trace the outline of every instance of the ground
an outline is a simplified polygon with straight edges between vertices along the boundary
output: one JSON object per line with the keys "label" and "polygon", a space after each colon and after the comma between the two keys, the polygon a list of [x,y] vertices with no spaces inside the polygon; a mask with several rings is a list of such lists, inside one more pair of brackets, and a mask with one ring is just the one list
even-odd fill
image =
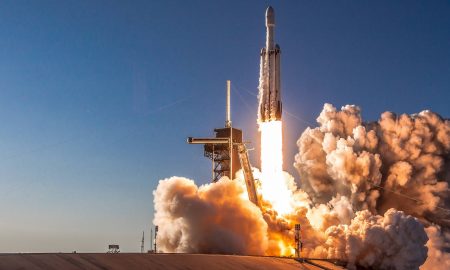
{"label": "ground", "polygon": [[24,254],[0,254],[0,269],[15,270],[23,269],[30,270],[78,270],[82,269],[87,270],[121,270],[148,269],[157,270],[162,269],[166,270],[187,269],[206,269],[227,270],[231,269],[238,270],[242,269],[251,270],[294,270],[303,269],[308,270],[333,269],[344,269],[326,261],[312,260],[301,262],[291,258],[268,257],[258,256],[218,255],[194,254],[157,254],[125,253],[114,254],[98,253],[28,253]]}

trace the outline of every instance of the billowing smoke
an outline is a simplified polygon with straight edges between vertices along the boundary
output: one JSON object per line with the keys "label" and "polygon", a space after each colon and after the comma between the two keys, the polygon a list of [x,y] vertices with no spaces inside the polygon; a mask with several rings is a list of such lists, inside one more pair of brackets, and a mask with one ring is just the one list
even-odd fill
{"label": "billowing smoke", "polygon": [[431,226],[426,229],[429,239],[427,243],[428,251],[428,258],[425,263],[422,267],[424,269],[450,269],[450,252],[449,254],[450,246],[450,233],[443,232],[439,226]]}
{"label": "billowing smoke", "polygon": [[348,268],[355,267],[355,264],[365,267],[371,267],[377,269],[415,269],[424,262],[427,256],[427,251],[424,245],[428,239],[422,225],[414,218],[406,215],[402,212],[390,209],[383,216],[373,215],[367,210],[356,212],[356,215],[349,225],[335,225],[325,229],[326,241],[322,246],[327,253],[327,257],[343,259],[348,262]]}
{"label": "billowing smoke", "polygon": [[263,255],[267,247],[267,225],[262,217],[259,209],[247,199],[242,183],[225,179],[213,184],[197,187],[193,181],[183,177],[173,177],[160,181],[154,193],[154,198],[156,212],[154,223],[159,225],[158,239],[158,249],[167,252],[210,253],[245,254]]}
{"label": "billowing smoke", "polygon": [[298,169],[302,186],[315,203],[326,203],[338,194],[351,197],[352,205],[358,210],[367,209],[374,213],[383,213],[391,207],[432,222],[438,222],[448,216],[449,201],[450,161],[450,122],[429,111],[424,111],[418,114],[398,116],[390,112],[384,112],[378,122],[363,123],[358,106],[350,105],[345,106],[339,111],[330,104],[325,104],[323,110],[317,120],[320,125],[316,128],[307,128],[298,141],[299,152],[296,156],[294,166]]}
{"label": "billowing smoke", "polygon": [[[363,123],[358,106],[348,105],[339,110],[326,103],[317,120],[320,126],[305,130],[298,141],[299,152],[295,158],[295,164],[300,176],[300,188],[288,173],[283,174],[284,184],[290,191],[289,203],[292,210],[286,214],[277,213],[272,206],[273,199],[264,198],[259,184],[258,192],[262,202],[261,210],[248,201],[242,174],[238,173],[234,182],[225,177],[216,183],[197,187],[192,180],[177,177],[161,180],[154,193],[156,213],[154,222],[160,229],[157,242],[160,250],[167,252],[188,252],[242,254],[255,254],[292,256],[294,252],[294,224],[301,224],[303,248],[301,255],[305,257],[338,259],[347,262],[350,269],[360,266],[378,269],[417,269],[423,264],[422,269],[435,269],[450,264],[448,222],[450,167],[450,123],[434,113],[426,111],[413,115],[398,115],[388,112],[383,114],[378,122]],[[255,168],[255,178],[259,179],[260,172]]]}

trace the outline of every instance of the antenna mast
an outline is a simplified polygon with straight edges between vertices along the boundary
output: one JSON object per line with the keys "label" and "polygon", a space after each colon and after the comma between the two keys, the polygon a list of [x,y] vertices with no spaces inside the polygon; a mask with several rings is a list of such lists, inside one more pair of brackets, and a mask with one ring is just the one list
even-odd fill
{"label": "antenna mast", "polygon": [[151,252],[153,252],[153,248],[152,250],[153,246],[153,229],[151,226],[150,241],[150,248]]}
{"label": "antenna mast", "polygon": [[157,253],[157,242],[156,242],[158,230],[158,226],[155,226],[154,237],[154,253]]}

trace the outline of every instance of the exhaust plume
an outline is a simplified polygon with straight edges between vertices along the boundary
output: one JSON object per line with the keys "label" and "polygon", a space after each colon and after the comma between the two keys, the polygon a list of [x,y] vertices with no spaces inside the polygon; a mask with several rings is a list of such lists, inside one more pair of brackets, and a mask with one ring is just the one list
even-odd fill
{"label": "exhaust plume", "polygon": [[[224,177],[216,183],[198,187],[192,180],[177,177],[161,180],[154,193],[155,211],[154,224],[159,226],[158,245],[162,252],[186,252],[294,256],[294,224],[301,224],[303,245],[301,257],[338,259],[347,262],[347,267],[354,270],[358,266],[381,269],[436,269],[436,265],[443,266],[450,263],[449,246],[449,208],[450,128],[449,121],[430,111],[424,111],[418,114],[398,116],[389,112],[383,113],[378,122],[362,122],[359,106],[348,105],[339,110],[327,103],[318,117],[318,127],[306,129],[297,142],[299,149],[294,165],[300,176],[299,189],[293,176],[284,171],[278,184],[288,191],[281,202],[289,205],[288,211],[277,211],[278,197],[261,187],[261,182],[256,183],[261,208],[256,207],[248,199],[242,174],[238,172],[235,181]],[[261,172],[255,168],[255,179],[261,179]]]}

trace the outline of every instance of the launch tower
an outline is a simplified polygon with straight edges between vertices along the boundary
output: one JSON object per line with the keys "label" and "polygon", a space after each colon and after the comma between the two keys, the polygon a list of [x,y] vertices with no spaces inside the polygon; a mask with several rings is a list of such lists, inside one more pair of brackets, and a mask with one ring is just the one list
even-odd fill
{"label": "launch tower", "polygon": [[227,84],[227,90],[226,115],[225,128],[220,128],[214,129],[215,134],[215,138],[198,138],[188,137],[187,143],[192,144],[204,144],[204,155],[212,160],[212,182],[217,182],[222,176],[228,176],[231,180],[235,178],[236,172],[242,168],[247,189],[249,200],[259,207],[260,205],[256,190],[252,169],[248,156],[248,152],[246,147],[242,140],[242,131],[232,127],[231,122],[230,99],[230,82],[228,79]]}
{"label": "launch tower", "polygon": [[218,128],[214,129],[215,134],[215,138],[198,138],[188,137],[188,144],[204,144],[204,156],[212,160],[212,182],[217,182],[222,176],[227,176],[232,180],[235,176],[236,172],[241,169],[241,165],[239,161],[239,153],[236,145],[241,144],[242,142],[242,130],[238,129],[232,127],[231,122],[230,97],[230,82],[228,79],[227,84],[227,92],[226,119],[224,128]]}

